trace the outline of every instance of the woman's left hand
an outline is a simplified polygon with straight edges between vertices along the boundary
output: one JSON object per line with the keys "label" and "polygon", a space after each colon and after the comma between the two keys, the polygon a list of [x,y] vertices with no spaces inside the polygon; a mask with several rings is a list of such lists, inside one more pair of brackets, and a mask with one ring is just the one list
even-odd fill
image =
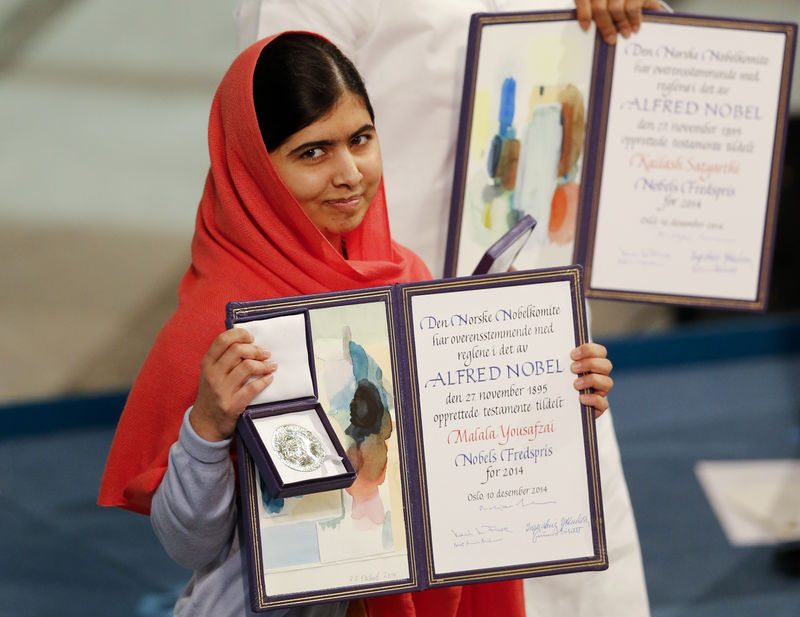
{"label": "woman's left hand", "polygon": [[573,361],[570,367],[571,371],[579,376],[574,382],[574,387],[578,390],[591,390],[587,393],[583,392],[580,396],[581,403],[594,408],[595,418],[599,417],[609,406],[607,396],[613,385],[613,379],[609,376],[612,369],[612,363],[608,360],[606,347],[596,343],[586,343],[572,350],[570,356]]}

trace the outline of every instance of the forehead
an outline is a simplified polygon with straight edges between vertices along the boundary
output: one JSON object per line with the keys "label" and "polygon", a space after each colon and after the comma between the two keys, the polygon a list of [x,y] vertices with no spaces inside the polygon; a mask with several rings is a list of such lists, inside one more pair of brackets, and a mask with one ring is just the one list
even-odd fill
{"label": "forehead", "polygon": [[316,121],[291,135],[279,149],[284,150],[291,150],[301,144],[319,141],[336,141],[348,139],[366,125],[372,126],[372,121],[365,103],[361,97],[346,90],[330,110]]}

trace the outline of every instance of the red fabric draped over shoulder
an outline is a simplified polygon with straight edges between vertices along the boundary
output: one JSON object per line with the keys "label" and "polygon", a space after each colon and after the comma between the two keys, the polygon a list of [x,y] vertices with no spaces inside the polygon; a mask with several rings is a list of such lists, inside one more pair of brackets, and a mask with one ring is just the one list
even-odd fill
{"label": "red fabric draped over shoulder", "polygon": [[[432,278],[427,268],[416,255],[391,240],[382,183],[361,225],[346,237],[347,261],[319,232],[277,175],[261,138],[253,102],[252,76],[259,53],[272,39],[264,39],[246,50],[233,62],[214,96],[208,130],[210,168],[198,210],[192,246],[192,261],[179,286],[179,306],[161,330],[131,390],[116,431],[103,476],[98,503],[149,514],[152,496],[166,472],[169,448],[177,439],[184,412],[195,401],[201,360],[214,338],[224,330],[225,303],[370,287]],[[368,599],[366,605],[371,616],[432,617],[469,617],[473,615],[523,615],[521,582],[511,582],[449,588]]]}

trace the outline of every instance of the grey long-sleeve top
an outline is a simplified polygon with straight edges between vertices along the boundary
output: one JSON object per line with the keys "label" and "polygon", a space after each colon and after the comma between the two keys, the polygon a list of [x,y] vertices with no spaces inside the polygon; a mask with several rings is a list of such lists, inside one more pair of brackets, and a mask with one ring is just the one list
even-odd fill
{"label": "grey long-sleeve top", "polygon": [[[170,449],[167,472],[153,498],[151,512],[151,524],[159,540],[171,558],[179,564],[193,570],[193,575],[174,607],[174,617],[241,617],[249,614],[249,591],[238,537],[234,471],[229,454],[230,440],[210,442],[199,437],[191,427],[188,410],[184,417],[178,440]],[[259,614],[268,617],[344,617],[347,602],[328,604],[300,607]]]}

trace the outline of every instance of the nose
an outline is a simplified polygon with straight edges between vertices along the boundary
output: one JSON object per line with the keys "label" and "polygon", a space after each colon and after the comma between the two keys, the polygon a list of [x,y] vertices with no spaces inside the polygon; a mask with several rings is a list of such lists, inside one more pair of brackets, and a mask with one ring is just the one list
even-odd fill
{"label": "nose", "polygon": [[353,187],[358,185],[363,177],[363,175],[360,170],[357,157],[349,150],[338,152],[333,178],[334,185],[339,186],[346,186]]}

